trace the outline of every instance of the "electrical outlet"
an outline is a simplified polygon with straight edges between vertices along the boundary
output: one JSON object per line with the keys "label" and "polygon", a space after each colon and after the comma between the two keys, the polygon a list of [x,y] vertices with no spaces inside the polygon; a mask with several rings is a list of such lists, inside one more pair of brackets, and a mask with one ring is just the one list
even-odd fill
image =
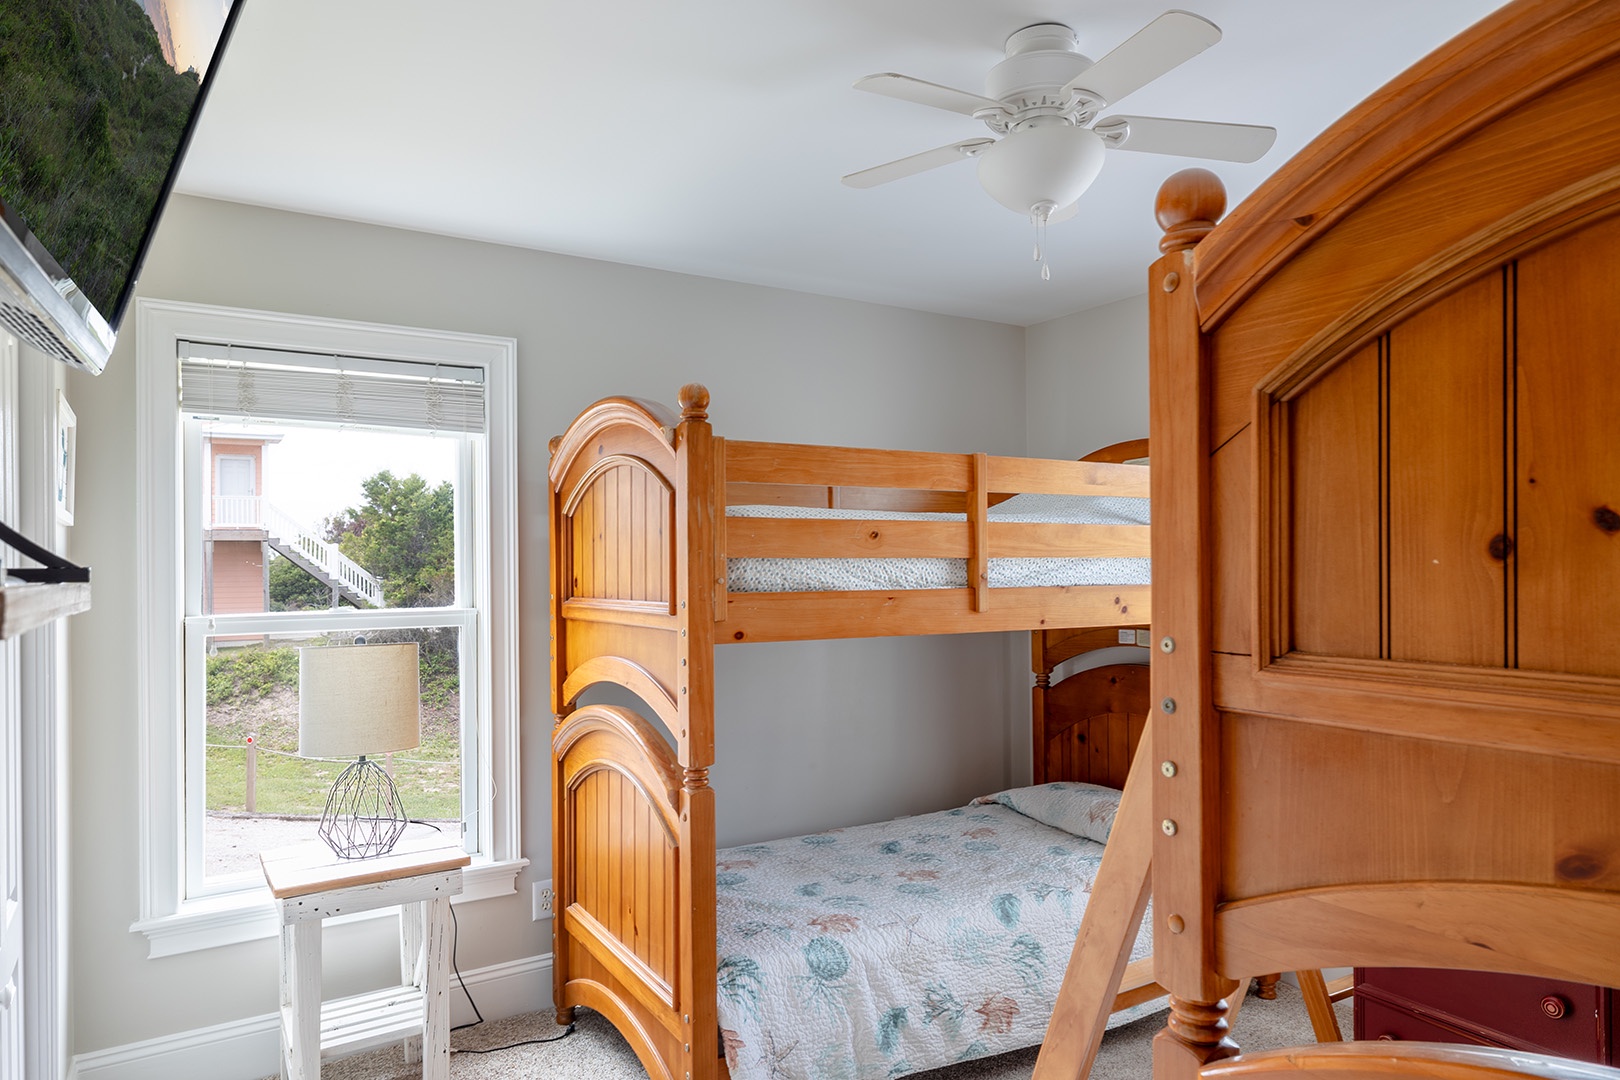
{"label": "electrical outlet", "polygon": [[555,896],[551,880],[532,883],[532,920],[537,921],[552,918],[554,913],[554,900]]}

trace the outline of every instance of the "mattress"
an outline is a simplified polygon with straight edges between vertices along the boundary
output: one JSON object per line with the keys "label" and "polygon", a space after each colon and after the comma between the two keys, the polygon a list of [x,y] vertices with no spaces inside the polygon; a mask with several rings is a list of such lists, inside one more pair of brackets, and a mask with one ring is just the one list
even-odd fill
{"label": "mattress", "polygon": [[[964,808],[721,850],[717,864],[718,1000],[723,1049],[734,1080],[875,1080],[1038,1044],[1042,1039],[1101,859],[1118,792],[1083,784],[1047,784],[998,794]],[[1131,953],[1134,960],[1149,954],[1151,918],[1145,918]],[[1163,1007],[1150,1002],[1114,1016],[1111,1027]]]}
{"label": "mattress", "polygon": [[[751,558],[727,560],[727,589],[732,592],[782,592],[960,588],[968,585],[966,560],[942,558]],[[1150,559],[1144,558],[991,558],[988,583],[991,588],[1150,584]],[[1148,498],[1021,494],[988,509],[991,521],[1123,525],[1149,525]],[[881,511],[770,505],[737,505],[727,507],[727,516],[864,520],[967,521],[965,514]]]}

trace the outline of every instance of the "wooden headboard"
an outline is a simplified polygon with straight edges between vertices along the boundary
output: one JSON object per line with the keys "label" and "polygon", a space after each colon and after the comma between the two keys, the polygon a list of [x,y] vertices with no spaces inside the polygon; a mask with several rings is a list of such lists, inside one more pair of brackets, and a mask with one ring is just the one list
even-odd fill
{"label": "wooden headboard", "polygon": [[[1610,0],[1520,0],[1446,44],[1328,130],[1219,225],[1225,193],[1202,169],[1174,177],[1159,194],[1165,254],[1149,272],[1154,516],[1154,581],[1154,741],[1154,906],[1157,977],[1172,993],[1172,1022],[1156,1043],[1156,1080],[1182,1080],[1234,1052],[1219,1002],[1248,973],[1344,965],[1399,965],[1483,969],[1620,986],[1620,365],[1620,5]],[[1343,1052],[1321,1067],[1338,1075],[1397,1072],[1421,1049],[1385,1043]],[[1298,1054],[1220,1066],[1223,1077],[1302,1068]]]}
{"label": "wooden headboard", "polygon": [[[1054,683],[1050,680],[1061,664],[1090,652],[1122,645],[1146,644],[1146,624],[1031,631],[1032,669],[1035,674],[1032,708],[1033,732],[1033,783],[1074,780],[1123,789],[1132,761],[1144,734],[1148,712],[1149,677],[1146,665],[1139,663],[1113,663],[1070,674]],[[1078,460],[1123,464],[1144,461],[1149,455],[1147,439],[1133,439],[1101,447]]]}

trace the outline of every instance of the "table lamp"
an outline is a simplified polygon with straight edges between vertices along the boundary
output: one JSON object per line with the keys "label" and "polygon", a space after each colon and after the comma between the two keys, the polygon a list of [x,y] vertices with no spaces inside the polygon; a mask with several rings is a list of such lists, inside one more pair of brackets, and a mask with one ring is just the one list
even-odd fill
{"label": "table lamp", "polygon": [[299,648],[299,756],[314,758],[358,758],[344,769],[331,787],[318,833],[341,859],[359,859],[387,854],[409,823],[391,776],[368,756],[415,748],[420,741],[418,644],[412,643]]}

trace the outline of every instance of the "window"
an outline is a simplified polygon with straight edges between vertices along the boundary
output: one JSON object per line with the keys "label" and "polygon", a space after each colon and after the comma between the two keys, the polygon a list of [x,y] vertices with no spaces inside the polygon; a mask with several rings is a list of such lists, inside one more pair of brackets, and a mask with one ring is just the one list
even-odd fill
{"label": "window", "polygon": [[297,650],[386,641],[414,641],[420,650],[422,743],[388,761],[416,833],[430,828],[459,837],[475,858],[463,898],[508,894],[522,865],[518,838],[515,508],[511,341],[142,300],[138,337],[140,602],[147,633],[142,644],[143,929],[155,956],[273,933],[256,856],[261,849],[312,839],[326,792],[343,763],[297,756]]}

